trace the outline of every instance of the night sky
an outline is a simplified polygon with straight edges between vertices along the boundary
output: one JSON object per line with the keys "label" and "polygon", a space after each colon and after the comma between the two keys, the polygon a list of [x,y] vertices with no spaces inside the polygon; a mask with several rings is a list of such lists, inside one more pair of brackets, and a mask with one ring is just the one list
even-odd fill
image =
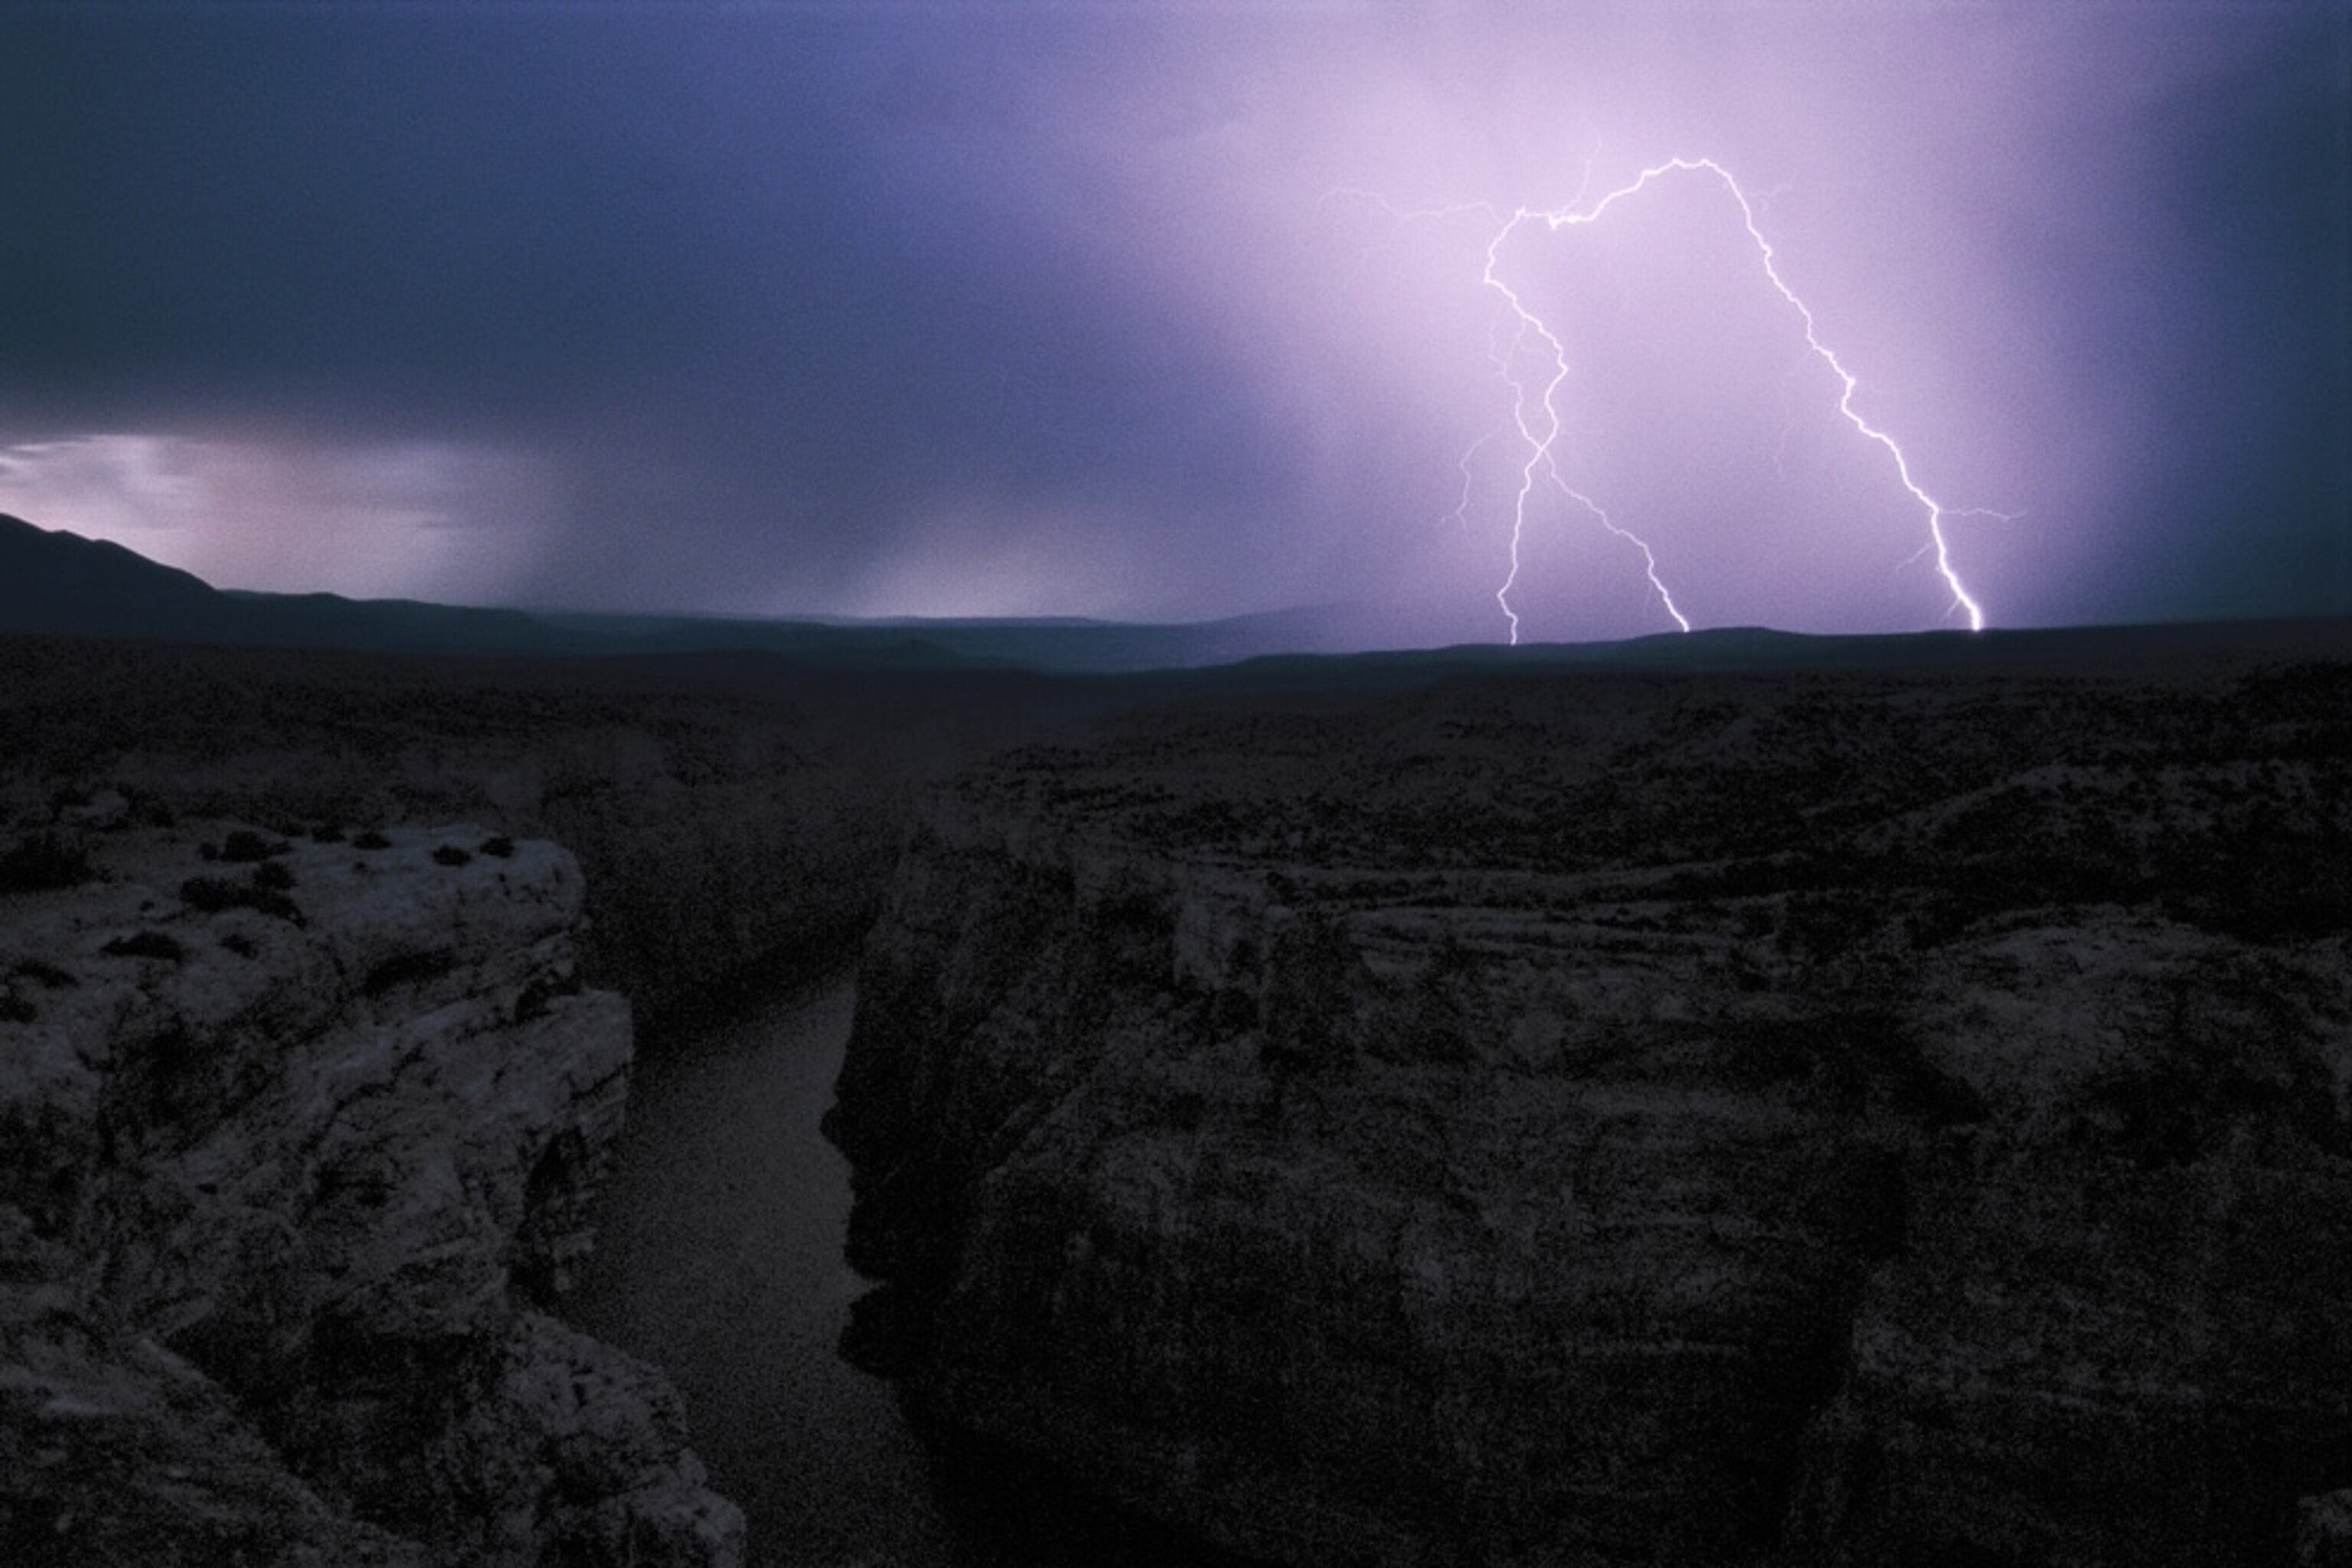
{"label": "night sky", "polygon": [[1212,616],[1297,605],[1361,604],[1374,642],[1507,637],[1564,639],[1672,630],[1672,606],[1691,623],[1861,631],[1968,625],[1958,584],[1997,626],[2352,611],[2352,12],[2343,1],[1982,5],[1752,0],[1610,5],[14,5],[0,15],[0,510],[120,542],[224,585],[571,607],[768,614]]}

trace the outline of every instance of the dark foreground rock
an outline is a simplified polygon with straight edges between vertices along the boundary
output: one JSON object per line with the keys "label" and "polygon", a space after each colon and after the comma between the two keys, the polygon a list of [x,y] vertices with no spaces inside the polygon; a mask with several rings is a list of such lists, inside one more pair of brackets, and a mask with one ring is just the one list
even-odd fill
{"label": "dark foreground rock", "polygon": [[935,1422],[1226,1547],[1290,1563],[2276,1563],[2344,1561],[2352,1408],[2352,666],[2326,658],[2289,667],[2136,677],[1592,678],[1467,682],[1408,696],[1239,703],[1131,718],[1093,743],[1021,753],[950,790],[905,858],[861,976],[860,1013],[829,1129],[857,1167],[852,1261],[876,1279],[848,1343]]}
{"label": "dark foreground rock", "polygon": [[562,1325],[548,1312],[588,1244],[587,1206],[621,1117],[632,1048],[626,1004],[572,979],[583,882],[567,853],[464,826],[292,847],[251,829],[188,823],[173,831],[121,826],[120,802],[95,801],[89,833],[16,854],[0,923],[0,1562],[32,1564],[729,1564],[740,1561],[740,1516],[704,1487],[676,1394],[656,1372]]}

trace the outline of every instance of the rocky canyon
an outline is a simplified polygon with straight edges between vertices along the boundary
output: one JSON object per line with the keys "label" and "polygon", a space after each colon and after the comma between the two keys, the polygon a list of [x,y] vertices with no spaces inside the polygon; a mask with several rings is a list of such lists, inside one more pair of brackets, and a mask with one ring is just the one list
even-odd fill
{"label": "rocky canyon", "polygon": [[857,1020],[829,1128],[857,1168],[851,1261],[877,1280],[848,1340],[950,1444],[1038,1468],[1252,1559],[1298,1564],[2204,1563],[2341,1562],[2352,1446],[2352,683],[2326,661],[2108,671],[1475,677],[1408,692],[1216,701],[1130,715],[1075,742],[1019,751],[958,781],[920,820],[865,957]]}
{"label": "rocky canyon", "polygon": [[698,1018],[856,956],[857,1009],[827,1129],[855,1168],[848,1260],[869,1279],[844,1349],[895,1385],[961,1510],[1103,1508],[1171,1561],[1440,1565],[2338,1564],[2352,1540],[2352,658],[2329,628],[1838,642],[1698,637],[1613,653],[1472,650],[1109,679],[795,668],[761,658],[462,660],[0,639],[0,1555],[28,1563],[720,1563],[793,1560],[714,1496],[667,1379],[565,1322],[637,1050],[692,1050]]}

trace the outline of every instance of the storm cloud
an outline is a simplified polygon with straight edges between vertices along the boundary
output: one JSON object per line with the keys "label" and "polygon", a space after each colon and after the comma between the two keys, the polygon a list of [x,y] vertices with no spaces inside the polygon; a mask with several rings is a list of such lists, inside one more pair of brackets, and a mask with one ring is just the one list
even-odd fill
{"label": "storm cloud", "polygon": [[1671,158],[1711,158],[1736,176],[1780,274],[1858,384],[1853,403],[1944,507],[1953,567],[1997,625],[2352,610],[2346,432],[2352,425],[2352,24],[2342,5],[1722,4],[1633,5],[79,6],[11,8],[0,42],[0,510],[120,541],[228,584],[589,607],[886,615],[1070,613],[1175,619],[1341,600],[1386,606],[1396,639],[1500,637],[1517,492],[1528,473],[1529,340],[1499,280],[1561,343],[1558,439],[1524,511],[1512,601],[1532,637],[1610,637],[1671,627],[1639,554],[1551,479],[1605,507],[1695,622],[1859,630],[1957,624],[1917,507],[1885,452],[1838,415],[1839,392],[1720,184],[1664,178],[1590,224],[1504,226],[1520,210],[1574,214]]}

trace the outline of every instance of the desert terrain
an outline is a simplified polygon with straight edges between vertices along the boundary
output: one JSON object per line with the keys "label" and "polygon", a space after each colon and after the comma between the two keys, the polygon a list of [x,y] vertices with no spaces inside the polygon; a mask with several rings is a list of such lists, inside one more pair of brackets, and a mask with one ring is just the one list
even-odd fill
{"label": "desert terrain", "polygon": [[[950,1511],[1006,1530],[1081,1497],[1136,1539],[1275,1563],[2327,1563],[2345,1549],[2352,1358],[2352,648],[2329,625],[1911,639],[1698,638],[1609,653],[1539,649],[1266,662],[1131,677],[801,665],[764,653],[594,658],[303,652],[33,637],[0,640],[8,1333],[8,1541],[22,1561],[580,1561],[792,1563],[792,1545],[730,1526],[658,1369],[596,1347],[562,1321],[572,1263],[587,1255],[633,1053],[690,1050],[716,1019],[854,961],[857,1007],[828,1131],[855,1169],[848,1261],[871,1280],[844,1349],[898,1387]],[[359,888],[381,859],[428,911],[388,926]],[[550,1414],[550,1366],[622,1392]],[[547,1061],[554,1078],[467,1079],[479,1054]],[[385,1201],[411,1219],[355,1263],[352,1241]],[[155,1555],[194,1518],[216,1551]],[[387,1415],[387,1383],[430,1391]]]}

